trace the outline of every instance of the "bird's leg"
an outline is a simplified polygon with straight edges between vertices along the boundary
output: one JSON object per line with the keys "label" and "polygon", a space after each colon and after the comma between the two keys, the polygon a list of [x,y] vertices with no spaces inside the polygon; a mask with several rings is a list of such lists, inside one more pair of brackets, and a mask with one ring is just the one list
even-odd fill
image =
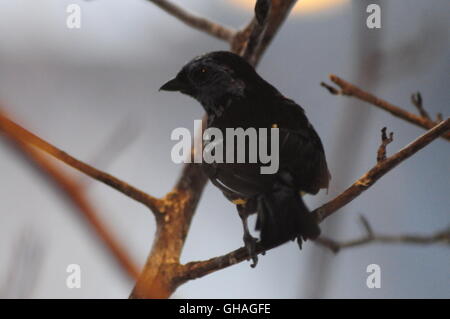
{"label": "bird's leg", "polygon": [[247,221],[248,215],[243,205],[237,205],[237,210],[238,208],[239,215],[242,221],[244,231],[243,240],[246,248],[249,254],[252,261],[251,267],[253,268],[257,265],[258,261],[258,258],[256,252],[256,245],[257,239],[253,237],[250,233],[248,226],[248,222]]}

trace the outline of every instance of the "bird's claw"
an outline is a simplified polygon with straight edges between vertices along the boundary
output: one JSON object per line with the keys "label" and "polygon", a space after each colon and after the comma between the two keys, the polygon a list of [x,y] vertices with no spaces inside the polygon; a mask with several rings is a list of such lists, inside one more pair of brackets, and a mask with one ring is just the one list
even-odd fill
{"label": "bird's claw", "polygon": [[252,260],[251,268],[257,267],[256,266],[258,262],[258,259],[256,251],[256,247],[257,239],[253,237],[249,234],[245,234],[243,238],[245,246],[245,248],[246,248],[250,258],[248,258]]}
{"label": "bird's claw", "polygon": [[297,239],[297,243],[300,250],[302,250],[302,248],[304,240],[301,236],[298,236]]}

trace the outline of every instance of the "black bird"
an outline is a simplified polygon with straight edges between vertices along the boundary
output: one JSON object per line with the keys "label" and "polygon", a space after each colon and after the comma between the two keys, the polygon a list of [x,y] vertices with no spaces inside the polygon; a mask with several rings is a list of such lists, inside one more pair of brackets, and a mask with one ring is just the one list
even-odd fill
{"label": "black bird", "polygon": [[[230,52],[218,51],[199,56],[185,65],[176,77],[162,86],[160,90],[171,91],[178,91],[194,98],[202,104],[208,116],[207,127],[214,127],[223,131],[224,145],[227,144],[225,128],[267,128],[278,128],[279,136],[279,170],[274,174],[261,174],[260,168],[267,165],[259,160],[255,163],[202,163],[204,170],[214,185],[218,187],[230,201],[236,204],[244,229],[244,242],[253,260],[252,266],[256,265],[257,259],[255,251],[256,239],[251,236],[247,223],[247,218],[250,214],[257,213],[256,229],[260,231],[260,244],[267,248],[296,238],[301,249],[302,240],[318,238],[320,231],[319,226],[303,202],[302,193],[316,194],[321,188],[328,188],[330,176],[322,143],[318,135],[308,120],[303,109],[293,101],[285,97],[274,87],[258,75],[252,66],[239,56]],[[246,159],[248,159],[248,145],[246,145]]]}

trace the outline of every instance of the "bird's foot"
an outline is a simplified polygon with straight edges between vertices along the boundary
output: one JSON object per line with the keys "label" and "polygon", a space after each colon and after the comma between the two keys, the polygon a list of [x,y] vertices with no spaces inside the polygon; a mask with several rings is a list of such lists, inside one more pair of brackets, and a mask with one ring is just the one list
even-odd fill
{"label": "bird's foot", "polygon": [[245,234],[243,238],[245,246],[252,262],[251,266],[252,268],[256,267],[257,263],[258,263],[258,259],[257,255],[256,250],[257,239],[253,237],[249,234]]}

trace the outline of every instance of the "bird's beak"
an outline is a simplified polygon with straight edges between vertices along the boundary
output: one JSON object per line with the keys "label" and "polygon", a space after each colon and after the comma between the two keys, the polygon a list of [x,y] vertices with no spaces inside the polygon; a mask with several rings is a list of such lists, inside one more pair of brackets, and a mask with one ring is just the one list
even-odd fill
{"label": "bird's beak", "polygon": [[185,84],[176,77],[175,78],[169,81],[162,86],[161,87],[159,90],[168,91],[179,91],[183,90],[186,86]]}

